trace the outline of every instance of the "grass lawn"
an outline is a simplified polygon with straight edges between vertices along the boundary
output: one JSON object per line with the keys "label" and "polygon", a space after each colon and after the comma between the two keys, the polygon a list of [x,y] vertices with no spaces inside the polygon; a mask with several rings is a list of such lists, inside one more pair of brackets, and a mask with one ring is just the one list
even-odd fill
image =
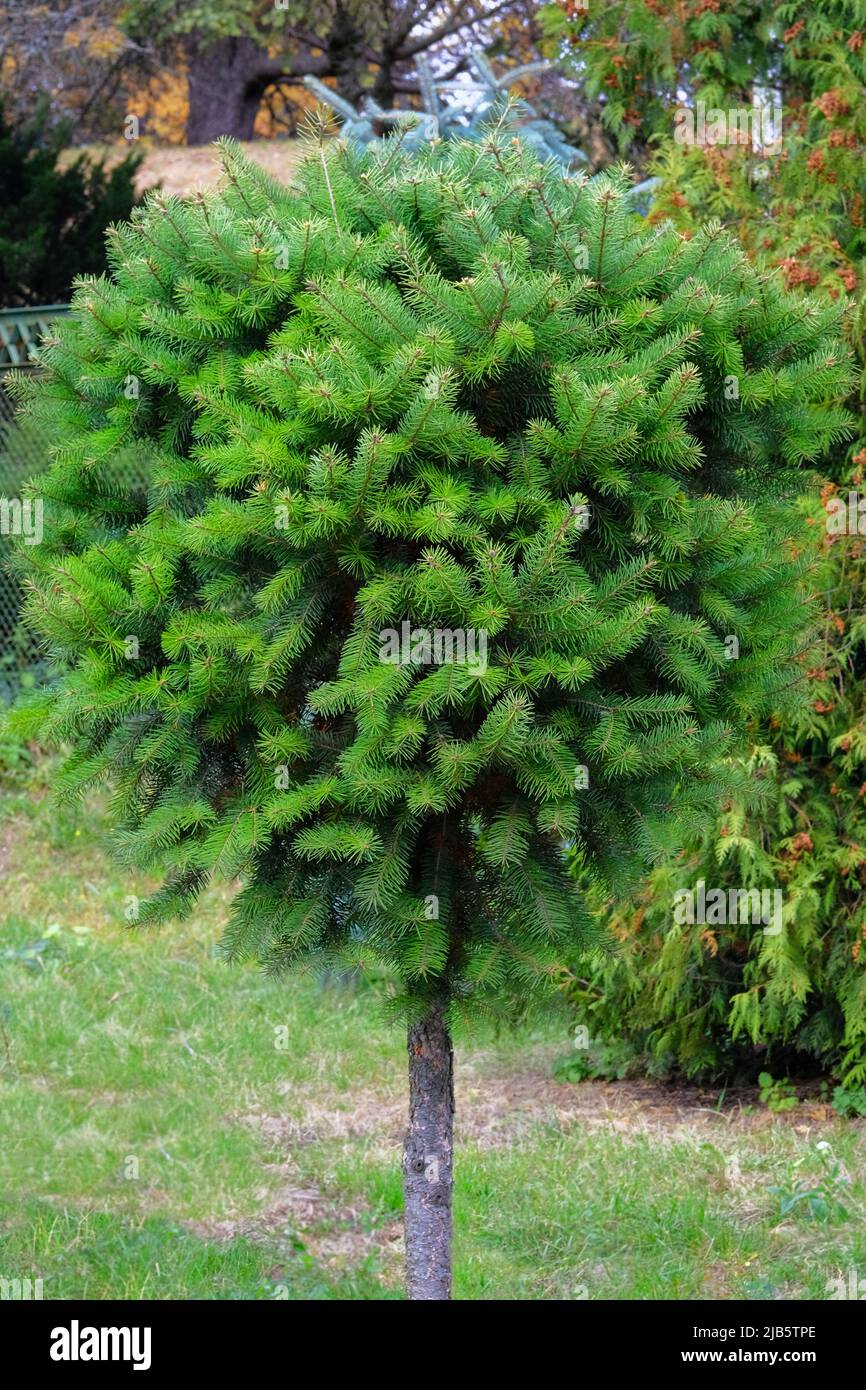
{"label": "grass lawn", "polygon": [[[127,898],[148,888],[115,869],[100,848],[107,824],[100,803],[55,809],[48,799],[51,763],[6,789],[0,819],[0,1114],[0,1277],[42,1278],[45,1298],[375,1299],[401,1297],[400,1150],[405,1097],[403,1035],[386,1022],[375,987],[349,989],[302,978],[266,979],[253,967],[227,966],[216,951],[228,895],[211,893],[190,920],[155,933],[129,928],[123,918]],[[552,1018],[512,1038],[477,1037],[460,1042],[454,1295],[461,1299],[824,1298],[830,1278],[866,1273],[866,1127],[813,1102],[776,1117],[748,1097],[625,1082],[570,1084],[553,1080],[552,1065],[569,1051],[567,1020]],[[804,1198],[782,1217],[782,1199],[822,1183],[830,1212],[817,1220]]]}

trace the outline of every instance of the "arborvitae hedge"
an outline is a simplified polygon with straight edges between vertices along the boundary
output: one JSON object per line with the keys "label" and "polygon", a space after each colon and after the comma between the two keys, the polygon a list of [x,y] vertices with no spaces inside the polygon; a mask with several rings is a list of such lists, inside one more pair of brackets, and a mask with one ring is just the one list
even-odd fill
{"label": "arborvitae hedge", "polygon": [[[689,236],[717,216],[740,238],[757,269],[826,302],[849,305],[847,329],[860,369],[849,404],[858,425],[847,446],[831,450],[803,504],[824,553],[815,586],[821,600],[824,649],[810,661],[811,695],[801,716],[755,727],[748,767],[767,792],[766,805],[755,811],[736,797],[721,804],[715,824],[683,860],[656,873],[639,899],[621,905],[613,925],[621,945],[615,957],[580,966],[579,1006],[594,1033],[630,1047],[633,1063],[718,1077],[826,1069],[852,1090],[866,1086],[866,598],[863,534],[828,530],[828,509],[862,493],[866,461],[866,228],[863,221],[866,196],[866,13],[856,0],[789,0],[760,7],[694,5],[688,16],[675,8],[625,0],[584,21],[584,36],[597,21],[615,41],[606,46],[577,42],[574,51],[592,63],[597,84],[638,107],[641,137],[654,136],[651,172],[661,178],[650,220],[670,219]],[[701,879],[719,886],[779,887],[786,899],[784,936],[770,937],[753,924],[678,927],[670,911],[673,890]],[[706,109],[750,105],[752,83],[762,101],[781,106],[781,141],[764,149],[745,143],[683,145],[674,140],[674,108],[703,102]]]}

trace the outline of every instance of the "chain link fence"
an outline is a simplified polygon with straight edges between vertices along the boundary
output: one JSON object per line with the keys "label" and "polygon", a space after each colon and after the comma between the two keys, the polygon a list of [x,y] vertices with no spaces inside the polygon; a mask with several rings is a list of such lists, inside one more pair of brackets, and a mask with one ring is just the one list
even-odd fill
{"label": "chain link fence", "polygon": [[[0,502],[4,532],[10,530],[11,510],[20,501],[25,484],[45,469],[50,442],[29,420],[23,420],[5,386],[6,375],[12,369],[34,371],[31,354],[38,341],[49,329],[51,322],[69,311],[66,305],[51,305],[33,309],[0,311]],[[11,563],[12,535],[0,534],[0,702],[11,700],[23,686],[38,679],[44,667],[44,660],[37,638],[19,621],[23,595],[20,583]]]}
{"label": "chain link fence", "polygon": [[[48,674],[48,665],[39,641],[21,621],[23,591],[12,558],[16,535],[33,536],[36,516],[23,497],[25,486],[47,468],[53,440],[18,410],[17,404],[4,384],[10,371],[36,372],[32,354],[40,339],[50,332],[52,322],[70,312],[68,305],[52,305],[29,309],[0,311],[0,703],[11,701],[23,687],[34,684]],[[112,480],[145,505],[153,461],[146,446],[133,443],[122,449],[110,464]]]}

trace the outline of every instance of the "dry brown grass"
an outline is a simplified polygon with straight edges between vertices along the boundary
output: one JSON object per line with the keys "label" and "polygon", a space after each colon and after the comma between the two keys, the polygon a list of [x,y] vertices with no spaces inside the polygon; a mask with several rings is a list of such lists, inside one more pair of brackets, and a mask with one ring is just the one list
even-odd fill
{"label": "dry brown grass", "polygon": [[[217,150],[211,145],[193,147],[148,145],[135,181],[136,192],[140,196],[149,188],[159,186],[169,195],[186,195],[214,186],[218,181],[220,173]],[[284,138],[246,142],[240,147],[269,173],[287,182],[301,155],[302,142]],[[120,161],[130,150],[125,140],[111,145],[95,145],[86,148],[96,157],[105,157],[109,165]],[[77,157],[82,150],[68,152],[67,159]]]}

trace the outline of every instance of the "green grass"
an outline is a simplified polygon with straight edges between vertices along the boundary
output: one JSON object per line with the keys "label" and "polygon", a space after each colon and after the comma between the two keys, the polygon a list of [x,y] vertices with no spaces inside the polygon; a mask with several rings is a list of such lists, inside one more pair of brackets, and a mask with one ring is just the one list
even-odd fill
{"label": "green grass", "polygon": [[326,1277],[300,1244],[291,1254],[243,1237],[219,1243],[198,1238],[176,1221],[154,1216],[123,1217],[105,1212],[64,1209],[48,1202],[28,1202],[16,1210],[9,1204],[0,1204],[0,1253],[9,1277],[43,1279],[43,1297],[59,1299],[289,1299],[293,1300],[376,1299],[385,1296],[375,1274],[362,1267],[343,1278]]}
{"label": "green grass", "polygon": [[[404,1091],[403,1035],[386,1023],[376,988],[334,989],[308,979],[267,980],[253,967],[229,967],[216,952],[228,894],[211,893],[190,920],[155,933],[130,929],[123,920],[126,900],[149,887],[115,869],[100,848],[107,824],[99,802],[80,810],[50,805],[51,763],[41,763],[35,777],[14,777],[0,812],[0,865],[4,870],[0,939],[0,1087],[4,1134],[0,1152],[0,1277],[42,1277],[45,1297],[370,1299],[399,1296],[400,1126]],[[828,1279],[852,1269],[866,1276],[865,1124],[792,1113],[758,1125],[722,1115],[709,1126],[650,1117],[650,1124],[533,1116],[508,1131],[510,1110],[493,1140],[475,1120],[477,1105],[529,1072],[544,1086],[553,1059],[568,1047],[564,1021],[553,1019],[505,1040],[484,1036],[464,1045],[457,1100],[467,1134],[458,1152],[455,1206],[455,1294],[462,1299],[824,1298]],[[835,1184],[845,1209],[825,1221],[809,1220],[802,1209],[782,1219],[778,1193],[820,1173],[819,1140],[827,1141],[850,1180]],[[582,1088],[561,1086],[564,1110]]]}

